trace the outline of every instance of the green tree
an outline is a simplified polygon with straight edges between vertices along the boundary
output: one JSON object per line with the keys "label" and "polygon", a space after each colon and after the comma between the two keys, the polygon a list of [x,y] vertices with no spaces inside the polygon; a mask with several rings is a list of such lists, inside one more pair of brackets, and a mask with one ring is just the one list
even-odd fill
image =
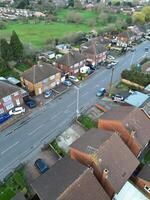
{"label": "green tree", "polygon": [[4,59],[0,57],[0,73],[2,73],[7,69],[7,65]]}
{"label": "green tree", "polygon": [[5,40],[7,39],[1,39],[0,42],[0,46],[1,58],[5,61],[7,62],[12,60],[13,56],[12,55],[12,50],[10,44]]}
{"label": "green tree", "polygon": [[140,23],[141,24],[145,23],[145,14],[144,14],[141,12],[135,12],[133,15],[133,21],[136,23]]}
{"label": "green tree", "polygon": [[20,61],[20,60],[23,56],[23,45],[20,40],[18,36],[15,31],[13,31],[11,36],[10,43],[11,48],[13,53],[13,56],[14,60],[19,61]]}
{"label": "green tree", "polygon": [[142,9],[142,13],[145,15],[145,19],[147,22],[150,21],[150,6],[146,6]]}

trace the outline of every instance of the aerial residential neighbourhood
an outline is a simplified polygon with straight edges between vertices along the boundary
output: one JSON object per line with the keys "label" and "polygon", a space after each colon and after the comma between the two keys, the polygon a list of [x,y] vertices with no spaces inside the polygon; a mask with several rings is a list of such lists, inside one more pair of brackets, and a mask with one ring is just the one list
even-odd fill
{"label": "aerial residential neighbourhood", "polygon": [[150,200],[150,195],[150,0],[0,0],[0,200]]}

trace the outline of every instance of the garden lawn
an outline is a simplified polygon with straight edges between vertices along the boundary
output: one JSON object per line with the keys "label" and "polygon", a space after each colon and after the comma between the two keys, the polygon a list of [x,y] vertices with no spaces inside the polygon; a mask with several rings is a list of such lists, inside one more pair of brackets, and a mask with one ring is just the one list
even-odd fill
{"label": "garden lawn", "polygon": [[89,129],[93,128],[97,128],[97,126],[96,122],[87,116],[83,115],[79,117],[78,120],[85,128]]}
{"label": "garden lawn", "polygon": [[0,186],[0,200],[10,200],[17,192],[18,191],[22,191],[26,192],[27,191],[27,187],[24,174],[24,169],[21,169],[13,173],[13,175],[6,179],[5,184],[4,184]]}
{"label": "garden lawn", "polygon": [[46,42],[47,39],[52,38],[61,38],[67,35],[69,34],[67,33],[72,33],[80,31],[86,32],[90,31],[91,28],[86,25],[82,24],[78,24],[68,23],[70,24],[64,23],[59,23],[55,22],[50,24],[46,24],[43,22],[38,23],[36,24],[32,23],[27,24],[16,22],[11,22],[7,24],[7,28],[3,30],[0,30],[0,38],[9,38],[11,34],[12,31],[15,30],[22,42],[29,43],[39,48],[43,47]]}
{"label": "garden lawn", "polygon": [[144,159],[145,163],[150,163],[150,151],[149,151],[145,154]]}
{"label": "garden lawn", "polygon": [[0,71],[0,76],[7,77],[12,76],[18,79],[20,79],[20,78],[19,74],[11,69],[7,69],[3,70],[1,73]]}

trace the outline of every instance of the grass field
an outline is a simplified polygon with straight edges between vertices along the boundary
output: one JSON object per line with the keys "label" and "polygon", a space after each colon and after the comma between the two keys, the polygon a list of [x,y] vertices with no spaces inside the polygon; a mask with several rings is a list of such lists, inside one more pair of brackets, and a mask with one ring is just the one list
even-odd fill
{"label": "grass field", "polygon": [[14,22],[10,22],[9,24],[8,22],[7,28],[3,30],[0,30],[0,37],[3,38],[9,38],[11,34],[12,31],[15,30],[19,36],[22,41],[26,43],[30,43],[37,47],[41,47],[45,44],[47,39],[52,38],[61,38],[69,33],[71,33],[81,31],[87,32],[91,29],[86,25],[82,24],[74,24],[60,23],[54,22],[56,23],[47,24],[40,22],[42,23],[34,24],[26,24]]}
{"label": "grass field", "polygon": [[16,191],[21,191],[25,190],[26,192],[26,184],[24,175],[24,171],[25,170],[21,169],[16,172],[10,177],[6,180],[6,183],[0,186],[0,200],[9,200],[18,192]]}
{"label": "grass field", "polygon": [[[52,38],[61,38],[65,36],[67,36],[67,34],[76,32],[80,31],[87,32],[94,28],[95,27],[92,27],[88,26],[87,21],[92,19],[96,21],[97,18],[100,13],[96,13],[91,11],[83,10],[75,10],[75,12],[79,13],[83,18],[83,23],[81,24],[67,23],[66,18],[69,12],[73,11],[69,9],[63,9],[58,11],[56,16],[60,22],[53,22],[49,24],[42,22],[36,23],[36,24],[31,21],[28,24],[19,22],[11,22],[7,23],[7,28],[3,30],[0,30],[0,38],[10,38],[11,33],[14,29],[16,31],[22,41],[26,43],[30,43],[35,46],[39,48],[43,47],[46,42],[47,39]],[[94,26],[97,28],[102,28],[106,27],[111,24],[104,24],[102,20],[99,20]],[[119,14],[112,14],[113,17],[114,15],[119,19],[125,19],[129,17],[127,15]]]}

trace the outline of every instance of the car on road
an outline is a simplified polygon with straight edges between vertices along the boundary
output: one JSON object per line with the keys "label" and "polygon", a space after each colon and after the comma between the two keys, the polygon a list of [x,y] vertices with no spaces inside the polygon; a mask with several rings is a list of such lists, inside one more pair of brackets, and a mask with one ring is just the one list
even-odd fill
{"label": "car on road", "polygon": [[44,98],[48,98],[53,96],[53,91],[51,90],[46,90],[44,93]]}
{"label": "car on road", "polygon": [[115,60],[115,57],[111,56],[113,55],[108,55],[107,58],[109,60]]}
{"label": "car on road", "polygon": [[106,94],[106,89],[105,88],[101,88],[97,90],[96,96],[100,97],[105,95],[103,94]]}
{"label": "car on road", "polygon": [[37,105],[36,101],[30,98],[25,98],[27,99],[24,99],[25,104],[30,108],[35,108]]}
{"label": "car on road", "polygon": [[41,174],[44,174],[48,169],[49,171],[49,166],[47,165],[43,159],[40,158],[36,160],[34,164],[37,169],[38,169]]}
{"label": "car on road", "polygon": [[25,113],[25,108],[21,107],[17,107],[13,108],[13,109],[9,111],[9,115],[16,115],[20,114]]}
{"label": "car on road", "polygon": [[66,80],[62,83],[67,86],[71,86],[72,85],[71,81],[67,80]]}
{"label": "car on road", "polygon": [[0,124],[1,124],[6,121],[10,118],[11,118],[11,114],[10,116],[9,113],[4,113],[6,114],[1,114],[0,117]]}
{"label": "car on road", "polygon": [[113,96],[112,95],[112,100],[115,102],[119,102],[124,101],[124,97],[118,94],[117,94]]}
{"label": "car on road", "polygon": [[79,79],[77,77],[73,76],[69,76],[70,82],[71,80],[74,84],[75,83],[79,82]]}
{"label": "car on road", "polygon": [[118,61],[114,61],[106,65],[106,68],[109,69],[110,69],[116,65],[117,65]]}

